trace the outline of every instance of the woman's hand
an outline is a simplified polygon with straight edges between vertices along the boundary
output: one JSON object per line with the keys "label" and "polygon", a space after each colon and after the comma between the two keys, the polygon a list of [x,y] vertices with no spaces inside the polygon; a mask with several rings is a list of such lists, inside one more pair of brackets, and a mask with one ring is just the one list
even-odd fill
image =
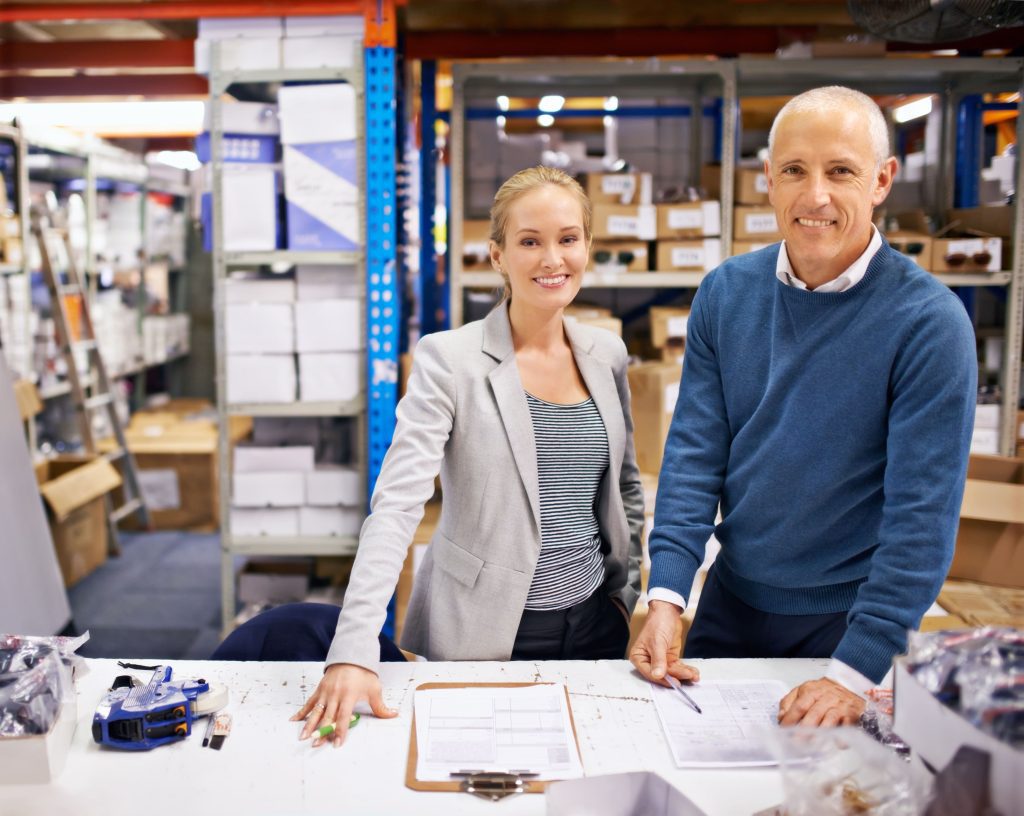
{"label": "woman's hand", "polygon": [[302,707],[290,720],[295,721],[306,720],[298,739],[304,740],[315,734],[320,727],[334,723],[335,731],[327,737],[316,736],[312,747],[318,747],[330,740],[336,747],[341,745],[346,737],[354,707],[360,700],[367,700],[374,716],[380,718],[392,718],[398,715],[397,710],[386,707],[383,700],[380,682],[377,674],[360,666],[343,664],[330,664],[314,692]]}

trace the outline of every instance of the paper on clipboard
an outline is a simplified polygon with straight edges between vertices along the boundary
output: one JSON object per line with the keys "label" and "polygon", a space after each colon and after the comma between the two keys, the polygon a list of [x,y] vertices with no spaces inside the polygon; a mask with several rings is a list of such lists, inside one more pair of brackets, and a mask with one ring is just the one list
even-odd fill
{"label": "paper on clipboard", "polygon": [[703,681],[686,687],[686,691],[702,710],[701,714],[697,713],[676,690],[651,683],[653,698],[677,767],[745,767],[768,766],[778,764],[770,748],[760,737],[760,732],[769,727],[777,727],[778,703],[790,689],[776,680],[720,681]]}
{"label": "paper on clipboard", "polygon": [[518,687],[468,686],[458,688],[417,689],[414,702],[417,752],[416,779],[422,782],[450,781],[452,773],[490,771],[530,772],[536,781],[577,778],[582,776],[582,766],[573,730],[564,684],[546,684]]}

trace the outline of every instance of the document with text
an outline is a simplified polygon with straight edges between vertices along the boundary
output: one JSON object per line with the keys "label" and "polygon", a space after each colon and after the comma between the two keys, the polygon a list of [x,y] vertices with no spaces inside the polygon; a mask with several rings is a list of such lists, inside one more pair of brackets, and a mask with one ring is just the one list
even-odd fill
{"label": "document with text", "polygon": [[678,690],[651,683],[652,695],[676,764],[680,767],[733,767],[774,765],[778,763],[759,733],[777,726],[778,704],[789,690],[783,683],[774,680],[718,681],[703,680],[685,687],[686,693],[700,709],[700,714]]}
{"label": "document with text", "polygon": [[415,720],[417,756],[416,778],[421,781],[448,781],[453,773],[469,773],[483,771],[528,772],[538,781],[570,779],[582,776],[582,767],[571,721],[565,687],[561,684],[518,687],[474,687],[420,689],[415,692]]}

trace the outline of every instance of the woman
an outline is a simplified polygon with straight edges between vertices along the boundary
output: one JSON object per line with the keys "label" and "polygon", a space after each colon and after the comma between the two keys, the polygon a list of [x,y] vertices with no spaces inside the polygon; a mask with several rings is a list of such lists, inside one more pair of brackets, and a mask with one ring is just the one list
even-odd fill
{"label": "woman", "polygon": [[409,545],[440,470],[443,498],[438,526],[416,578],[401,645],[432,660],[586,659],[623,658],[629,635],[628,620],[639,594],[643,495],[634,453],[624,344],[612,333],[563,320],[563,312],[580,289],[591,242],[591,206],[580,185],[561,171],[537,166],[514,175],[498,191],[491,211],[490,260],[505,282],[505,299],[484,320],[420,339],[406,395],[398,406],[395,434],[381,469],[322,681],[294,719],[307,719],[299,738],[309,737],[321,723],[338,723],[333,742],[340,746],[354,703],[366,698],[376,716],[395,716],[383,704],[377,670],[380,630]]}

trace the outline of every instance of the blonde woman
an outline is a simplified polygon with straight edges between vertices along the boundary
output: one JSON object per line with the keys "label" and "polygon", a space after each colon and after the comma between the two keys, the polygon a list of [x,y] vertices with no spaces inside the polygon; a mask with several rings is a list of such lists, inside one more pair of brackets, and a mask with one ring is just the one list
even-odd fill
{"label": "blonde woman", "polygon": [[321,682],[294,718],[307,720],[300,736],[307,739],[322,722],[342,724],[332,740],[340,746],[354,705],[367,699],[376,717],[396,715],[383,704],[377,671],[380,654],[378,636],[410,542],[439,472],[444,496],[438,525],[419,570],[404,626],[402,647],[433,660],[518,660],[624,658],[629,635],[628,620],[639,594],[643,496],[634,454],[624,344],[607,331],[565,321],[563,313],[580,289],[591,242],[591,206],[581,186],[561,171],[537,166],[516,174],[502,185],[491,208],[490,261],[505,281],[505,298],[484,320],[424,337],[418,344],[407,393],[398,406],[394,439],[383,463]]}

